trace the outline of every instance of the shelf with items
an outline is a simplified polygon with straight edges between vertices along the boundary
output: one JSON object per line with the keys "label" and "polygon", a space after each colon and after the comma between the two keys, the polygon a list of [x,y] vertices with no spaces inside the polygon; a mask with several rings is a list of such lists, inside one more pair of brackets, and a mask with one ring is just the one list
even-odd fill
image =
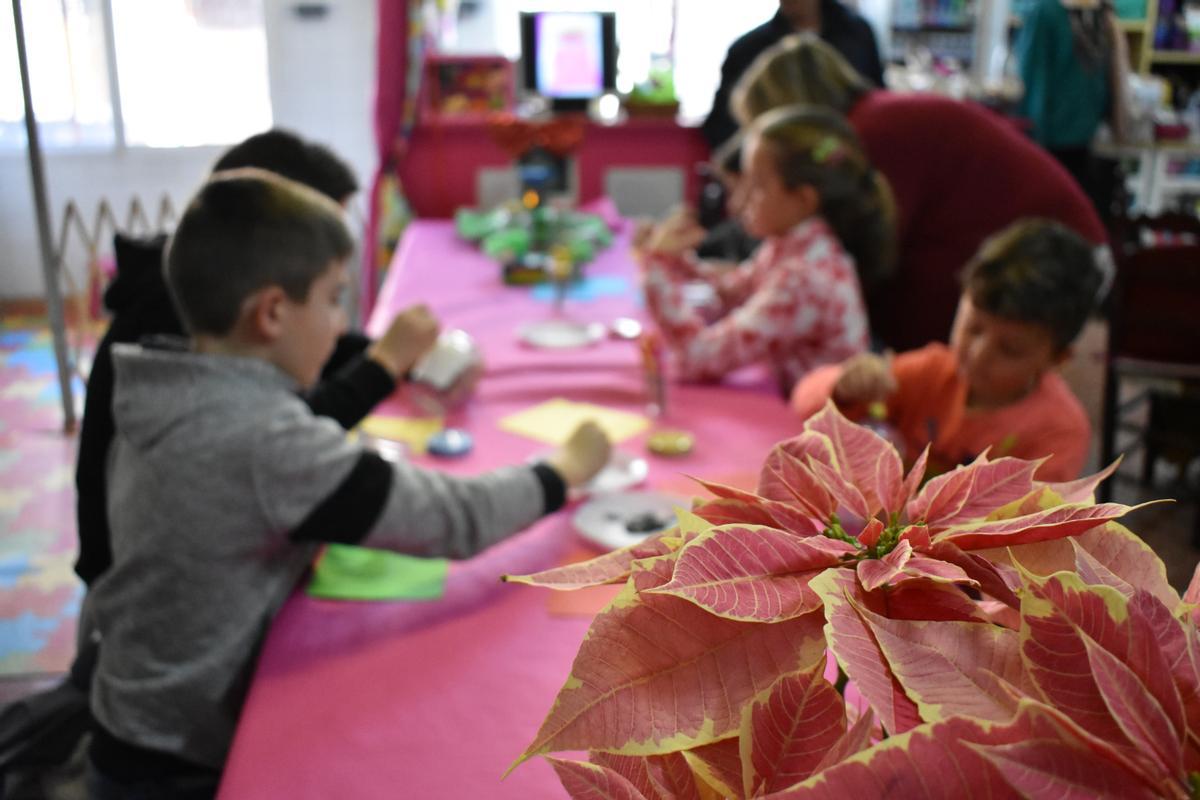
{"label": "shelf with items", "polygon": [[1200,51],[1180,50],[1152,50],[1149,54],[1149,60],[1151,64],[1194,65],[1200,65]]}
{"label": "shelf with items", "polygon": [[977,22],[976,0],[893,0],[890,30],[891,60],[896,61],[908,60],[919,53],[927,52],[937,61],[953,60],[967,66],[972,61]]}
{"label": "shelf with items", "polygon": [[917,31],[968,31],[973,29],[975,18],[975,3],[971,0],[895,0],[893,10],[892,25],[894,30]]}
{"label": "shelf with items", "polygon": [[1130,70],[1144,74],[1149,71],[1148,55],[1152,48],[1157,16],[1157,8],[1159,0],[1114,0],[1113,6],[1117,19],[1117,26],[1124,34],[1128,50]]}
{"label": "shelf with items", "polygon": [[1139,213],[1157,214],[1168,208],[1179,207],[1187,197],[1200,194],[1200,143],[1187,140],[1173,140],[1117,144],[1110,141],[1099,141],[1095,147],[1096,154],[1124,162],[1129,192],[1134,202],[1134,210]]}
{"label": "shelf with items", "polygon": [[971,33],[974,28],[972,21],[965,21],[954,23],[922,23],[913,25],[905,24],[893,24],[892,31],[910,34],[927,33]]}
{"label": "shelf with items", "polygon": [[1119,25],[1125,34],[1128,48],[1130,69],[1140,73],[1145,74],[1149,72],[1152,61],[1155,16],[1152,10],[1148,9],[1148,16],[1139,20],[1119,20]]}
{"label": "shelf with items", "polygon": [[[1200,31],[1193,11],[1185,9],[1185,0],[1148,0],[1145,7],[1145,17],[1141,20],[1121,20],[1121,26],[1126,32],[1130,48],[1131,67],[1143,74],[1149,74],[1159,67],[1185,67],[1200,66]],[[1126,25],[1135,21],[1142,24],[1136,27]]]}

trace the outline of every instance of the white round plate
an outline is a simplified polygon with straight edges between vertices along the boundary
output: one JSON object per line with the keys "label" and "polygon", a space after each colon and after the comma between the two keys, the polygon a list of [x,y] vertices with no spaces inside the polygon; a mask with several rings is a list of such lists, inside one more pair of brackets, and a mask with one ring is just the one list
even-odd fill
{"label": "white round plate", "polygon": [[573,517],[573,525],[584,538],[607,550],[614,550],[644,541],[647,536],[671,527],[676,521],[675,508],[686,503],[679,498],[655,492],[629,492],[599,495],[582,505]]}
{"label": "white round plate", "polygon": [[580,488],[585,492],[592,495],[620,492],[643,483],[648,475],[648,464],[645,459],[619,450],[613,450],[608,462],[602,470]]}
{"label": "white round plate", "polygon": [[569,320],[550,319],[523,324],[518,330],[518,336],[524,342],[535,347],[549,349],[568,349],[588,346],[603,338],[605,331],[604,325],[597,323],[585,323]]}

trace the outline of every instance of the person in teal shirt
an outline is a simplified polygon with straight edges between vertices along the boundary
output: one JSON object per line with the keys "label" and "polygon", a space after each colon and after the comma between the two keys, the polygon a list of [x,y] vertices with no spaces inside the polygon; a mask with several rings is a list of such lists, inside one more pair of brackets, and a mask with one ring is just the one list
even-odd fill
{"label": "person in teal shirt", "polygon": [[1109,3],[1084,0],[1029,0],[1021,14],[1022,25],[1015,49],[1025,90],[1018,111],[1032,123],[1032,137],[1058,159],[1076,179],[1105,217],[1104,202],[1097,202],[1101,193],[1090,143],[1101,123],[1110,120],[1118,130],[1123,93],[1119,91],[1127,65],[1124,40],[1118,29]]}

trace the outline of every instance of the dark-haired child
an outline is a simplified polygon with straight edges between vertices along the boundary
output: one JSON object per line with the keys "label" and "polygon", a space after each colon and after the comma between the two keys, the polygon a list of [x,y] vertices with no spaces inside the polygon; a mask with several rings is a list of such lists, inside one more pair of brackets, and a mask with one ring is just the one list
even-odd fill
{"label": "dark-haired child", "polygon": [[[732,202],[750,234],[765,240],[752,259],[728,269],[696,259],[690,249],[698,243],[697,227],[685,218],[673,217],[648,234],[644,246],[646,304],[673,353],[680,376],[686,380],[718,380],[740,367],[761,362],[770,366],[786,396],[798,379],[815,367],[842,360],[867,348],[869,333],[862,288],[887,275],[892,253],[892,203],[887,183],[871,167],[854,134],[839,116],[819,108],[795,106],[773,110],[757,118],[750,128],[742,154],[744,173]],[[716,295],[710,318],[689,303],[689,282],[706,282]]]}
{"label": "dark-haired child", "polygon": [[309,187],[343,205],[358,191],[358,182],[351,168],[331,150],[322,144],[304,139],[291,131],[276,128],[253,135],[226,151],[213,165],[212,173],[241,168],[259,168],[278,174]]}
{"label": "dark-haired child", "polygon": [[[127,344],[114,349],[116,431],[108,469],[108,497],[114,562],[89,591],[88,606],[102,641],[90,706],[97,725],[90,750],[92,797],[211,797],[217,786],[259,647],[272,618],[310,563],[321,543],[331,541],[382,547],[420,555],[468,557],[562,506],[568,488],[590,479],[608,459],[609,443],[597,426],[586,422],[546,462],[510,466],[473,477],[453,477],[386,460],[350,441],[336,421],[314,415],[297,391],[314,385],[347,321],[341,300],[352,242],[337,205],[312,190],[262,171],[241,170],[216,175],[189,205],[169,245],[166,274],[169,289],[192,339],[188,349],[150,349]],[[398,370],[407,370],[437,338],[437,323],[422,306],[399,315],[405,346],[393,353]]]}
{"label": "dark-haired child", "polygon": [[[185,330],[168,296],[162,270],[166,235],[140,240],[117,234],[115,240],[117,275],[105,294],[105,305],[112,313],[112,321],[97,347],[89,377],[81,429],[76,475],[79,551],[75,572],[90,586],[111,564],[110,537],[106,506],[105,467],[114,431],[112,407],[113,372],[111,350],[115,343],[135,343],[152,336],[181,336]],[[319,383],[304,394],[316,414],[331,417],[347,428],[355,426],[375,405],[394,391],[396,374],[388,365],[392,338],[373,343],[360,333],[350,332],[340,337]],[[306,185],[344,206],[359,188],[351,168],[329,149],[286,130],[274,129],[251,136],[228,150],[214,163],[213,172],[246,167],[264,169]]]}
{"label": "dark-haired child", "polygon": [[944,471],[989,450],[990,457],[1050,458],[1037,472],[1038,479],[1056,481],[1076,478],[1086,461],[1091,428],[1084,409],[1055,369],[1069,357],[1071,344],[1093,310],[1103,279],[1089,244],[1065,227],[1047,220],[1023,219],[987,240],[963,272],[963,291],[948,346],[938,342],[888,358],[865,353],[839,365],[817,370],[796,386],[791,403],[804,419],[816,412],[830,397],[851,417],[865,417],[871,404],[885,403],[887,420],[905,441],[909,461],[929,444],[932,469]]}

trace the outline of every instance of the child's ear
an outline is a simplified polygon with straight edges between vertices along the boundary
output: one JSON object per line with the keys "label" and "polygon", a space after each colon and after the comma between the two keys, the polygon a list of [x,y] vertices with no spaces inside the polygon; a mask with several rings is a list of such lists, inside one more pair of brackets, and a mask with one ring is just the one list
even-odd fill
{"label": "child's ear", "polygon": [[284,319],[288,310],[286,293],[280,286],[267,286],[247,298],[244,316],[249,324],[250,331],[254,337],[263,341],[274,341],[283,335]]}
{"label": "child's ear", "polygon": [[820,211],[821,204],[819,191],[812,185],[807,183],[801,183],[792,190],[793,194],[806,218],[816,214]]}

